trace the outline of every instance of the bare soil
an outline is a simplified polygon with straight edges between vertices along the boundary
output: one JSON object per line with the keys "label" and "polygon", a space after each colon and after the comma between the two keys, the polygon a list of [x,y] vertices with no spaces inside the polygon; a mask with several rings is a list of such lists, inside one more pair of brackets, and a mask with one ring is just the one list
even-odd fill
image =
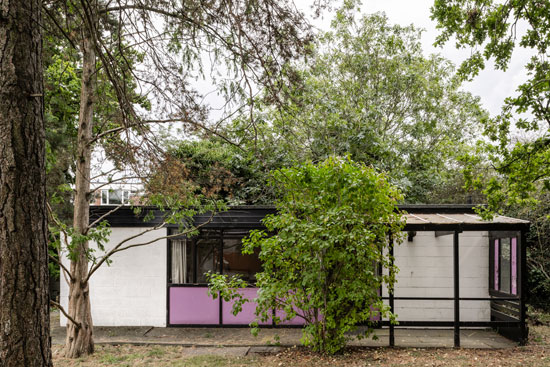
{"label": "bare soil", "polygon": [[88,367],[95,366],[157,366],[162,367],[187,366],[191,367],[200,366],[226,366],[230,367],[245,366],[277,367],[288,366],[304,367],[321,366],[408,366],[412,367],[441,366],[475,366],[484,367],[533,366],[550,367],[550,325],[537,325],[530,328],[530,342],[528,346],[502,349],[460,349],[438,348],[353,348],[340,355],[328,357],[319,355],[299,347],[281,349],[276,354],[255,353],[249,348],[238,347],[216,348],[193,348],[180,346],[128,345],[98,345],[96,353],[92,356],[72,360],[60,357],[62,345],[57,345],[52,348],[55,366],[63,367],[76,366]]}

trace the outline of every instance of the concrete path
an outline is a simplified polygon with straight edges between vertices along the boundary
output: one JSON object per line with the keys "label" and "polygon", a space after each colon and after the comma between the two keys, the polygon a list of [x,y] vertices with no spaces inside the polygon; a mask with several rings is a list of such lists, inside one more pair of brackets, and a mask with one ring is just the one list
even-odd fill
{"label": "concrete path", "polygon": [[[279,347],[288,347],[300,344],[301,330],[293,328],[268,328],[262,329],[257,337],[252,336],[249,328],[190,328],[180,327],[164,328],[142,327],[94,327],[94,339],[96,343],[123,344],[150,344],[186,346],[189,353],[213,354],[216,350],[222,353],[237,353],[234,355],[243,355],[254,353],[279,351]],[[395,335],[395,343],[397,347],[418,347],[422,348],[441,347],[453,347],[453,330],[447,329],[404,329],[396,328]],[[465,348],[510,348],[518,345],[490,330],[461,330],[461,345]],[[378,340],[367,339],[350,341],[350,346],[381,347],[388,346],[389,329],[377,329],[374,333],[378,336]],[[59,316],[52,313],[51,326],[52,344],[63,344],[65,337],[65,328],[59,326]]]}

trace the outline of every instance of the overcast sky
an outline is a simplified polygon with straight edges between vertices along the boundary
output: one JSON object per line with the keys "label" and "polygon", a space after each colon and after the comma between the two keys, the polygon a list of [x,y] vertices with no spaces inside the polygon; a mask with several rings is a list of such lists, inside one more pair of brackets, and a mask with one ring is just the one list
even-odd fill
{"label": "overcast sky", "polygon": [[[430,8],[433,4],[433,0],[363,0],[362,13],[385,12],[391,23],[405,25],[413,24],[417,27],[425,29],[422,39],[424,54],[438,53],[450,60],[457,66],[470,55],[471,50],[467,49],[457,50],[452,43],[448,43],[444,48],[435,48],[433,44],[438,33],[435,22],[430,19]],[[488,62],[485,69],[471,82],[464,84],[463,88],[480,97],[483,105],[493,116],[499,112],[505,98],[514,94],[517,87],[525,77],[524,66],[529,56],[528,52],[520,49],[516,51],[507,71],[505,72],[494,70],[492,63]],[[323,19],[313,22],[318,26],[328,30],[330,23],[331,14],[325,13]],[[307,7],[300,0],[296,0],[297,6],[305,11]]]}

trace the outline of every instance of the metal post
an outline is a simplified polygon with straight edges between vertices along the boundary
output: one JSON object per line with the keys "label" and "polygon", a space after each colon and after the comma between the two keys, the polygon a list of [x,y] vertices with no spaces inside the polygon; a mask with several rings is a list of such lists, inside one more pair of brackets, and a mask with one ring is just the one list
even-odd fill
{"label": "metal post", "polygon": [[459,232],[454,230],[453,247],[453,254],[454,286],[454,347],[459,349],[460,345],[460,303],[459,296],[460,298],[459,285]]}
{"label": "metal post", "polygon": [[519,262],[517,262],[520,268],[515,270],[518,272],[519,278],[519,282],[520,308],[520,317],[521,337],[520,344],[524,346],[527,342],[528,336],[528,329],[526,323],[526,306],[527,284],[527,278],[528,274],[527,267],[527,253],[526,230],[522,230],[518,245],[520,248],[516,252],[516,256],[520,256]]}
{"label": "metal post", "polygon": [[[393,275],[394,259],[394,248],[393,237],[390,233],[389,240],[389,244],[390,266],[390,275]],[[394,325],[390,323],[389,330],[389,346],[394,348],[395,344],[395,335]],[[393,315],[394,311],[394,298],[393,283],[389,289],[388,287],[389,293],[389,301],[390,311]]]}

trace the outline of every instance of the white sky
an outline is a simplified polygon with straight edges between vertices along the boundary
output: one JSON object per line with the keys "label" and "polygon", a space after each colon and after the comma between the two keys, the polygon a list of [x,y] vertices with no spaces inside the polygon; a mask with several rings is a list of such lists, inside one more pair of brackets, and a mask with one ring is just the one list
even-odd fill
{"label": "white sky", "polygon": [[[418,28],[426,29],[422,37],[423,50],[425,54],[438,53],[450,60],[457,66],[470,55],[471,49],[456,50],[454,43],[447,43],[444,48],[435,48],[433,44],[439,32],[436,28],[435,22],[430,19],[430,8],[433,4],[434,0],[363,0],[362,12],[366,14],[378,12],[385,12],[391,23],[403,25],[413,24]],[[515,50],[514,55],[506,72],[495,70],[491,62],[486,62],[486,69],[479,74],[473,81],[464,84],[463,88],[475,95],[480,96],[483,106],[493,115],[499,113],[505,97],[514,95],[517,87],[525,77],[524,66],[529,57],[529,52],[523,49]],[[323,19],[315,21],[315,25],[328,31],[332,14],[325,13]],[[307,12],[307,6],[305,1],[296,0],[297,7]]]}

